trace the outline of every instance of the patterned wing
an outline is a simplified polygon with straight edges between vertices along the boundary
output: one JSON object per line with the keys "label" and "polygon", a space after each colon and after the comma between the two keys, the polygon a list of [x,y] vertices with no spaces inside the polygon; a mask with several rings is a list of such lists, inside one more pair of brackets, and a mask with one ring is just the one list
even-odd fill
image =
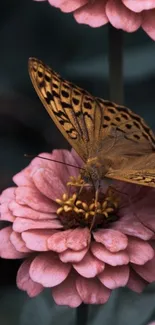
{"label": "patterned wing", "polygon": [[119,169],[111,168],[107,174],[106,173],[106,177],[119,180],[146,186],[155,187],[155,153],[150,154],[137,157],[127,158],[127,160],[123,162],[123,159],[119,166]]}
{"label": "patterned wing", "polygon": [[[94,139],[99,136],[99,131],[101,123],[101,113],[97,115],[96,113],[98,104],[94,98],[86,91],[61,78],[58,74],[51,69],[39,60],[35,58],[29,58],[29,73],[34,87],[44,106],[55,123],[64,136],[79,155],[85,162],[89,155],[89,144],[93,138]],[[98,126],[95,129],[95,121]]]}

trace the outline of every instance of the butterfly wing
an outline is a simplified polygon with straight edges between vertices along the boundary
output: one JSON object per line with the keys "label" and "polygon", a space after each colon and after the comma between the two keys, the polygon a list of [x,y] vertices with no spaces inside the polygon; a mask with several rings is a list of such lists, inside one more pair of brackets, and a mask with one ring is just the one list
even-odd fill
{"label": "butterfly wing", "polygon": [[[99,136],[99,133],[101,125],[102,115],[101,109],[96,115],[98,104],[94,98],[86,91],[61,78],[58,74],[51,69],[39,60],[34,58],[29,58],[29,73],[34,87],[44,106],[55,123],[64,136],[70,144],[76,151],[85,162],[89,156],[89,145],[92,141],[92,137],[95,141]],[[96,128],[94,122],[96,120]]]}

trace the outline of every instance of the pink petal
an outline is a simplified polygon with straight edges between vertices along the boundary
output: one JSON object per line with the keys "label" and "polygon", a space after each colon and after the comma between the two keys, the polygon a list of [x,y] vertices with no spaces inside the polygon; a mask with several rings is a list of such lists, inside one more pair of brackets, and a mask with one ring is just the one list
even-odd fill
{"label": "pink petal", "polygon": [[52,213],[53,211],[53,206],[51,200],[50,200],[40,193],[39,192],[37,189],[33,189],[29,187],[23,187],[21,186],[16,189],[16,202],[22,205],[26,205],[31,208],[38,211],[43,212]]}
{"label": "pink petal", "polygon": [[113,266],[121,265],[125,264],[125,265],[129,263],[129,258],[127,252],[121,251],[116,253],[112,253],[106,249],[103,245],[95,242],[94,241],[91,245],[91,250],[94,256],[95,256],[100,260],[104,262]]}
{"label": "pink petal", "polygon": [[127,266],[126,265],[113,267],[106,265],[105,270],[97,276],[104,286],[105,285],[107,288],[111,289],[115,289],[117,288],[126,286],[127,283],[129,278],[129,267]]}
{"label": "pink petal", "polygon": [[74,229],[68,234],[67,241],[67,247],[76,251],[78,251],[86,247],[88,247],[91,239],[91,237],[89,229],[87,227],[85,228],[78,228]]}
{"label": "pink petal", "polygon": [[30,267],[30,276],[32,280],[41,284],[45,287],[52,287],[57,285],[64,281],[70,272],[71,266],[70,264],[65,264],[61,262],[56,254],[51,252],[46,252],[48,253],[43,253],[37,256],[33,261]]}
{"label": "pink petal", "polygon": [[27,247],[32,250],[37,251],[48,251],[47,242],[48,238],[54,233],[55,233],[55,230],[48,230],[46,229],[42,230],[38,230],[34,229],[36,230],[31,230],[23,232],[22,234],[22,238],[24,241]]}
{"label": "pink petal", "polygon": [[57,207],[52,200],[51,203],[51,208],[53,205],[53,212],[54,213],[46,213],[40,212],[35,210],[19,204],[15,201],[14,200],[9,203],[9,209],[11,210],[13,215],[17,217],[22,217],[35,220],[43,220],[56,219],[57,217],[56,213]]}
{"label": "pink petal", "polygon": [[87,304],[102,304],[106,303],[110,296],[111,290],[110,290],[102,285],[101,284],[97,278],[89,279],[84,278],[79,276],[76,281],[76,288],[83,302]]}
{"label": "pink petal", "polygon": [[[144,240],[148,240],[153,236],[153,232],[143,225],[139,220],[132,216],[132,214],[128,214],[130,213],[122,209],[122,213],[123,215],[119,221],[115,222],[114,226],[113,224],[113,229],[119,230],[123,233],[127,235],[134,236],[140,238]],[[129,206],[128,209],[129,211]],[[148,216],[148,213],[147,214]]]}
{"label": "pink petal", "polygon": [[12,227],[10,226],[5,228],[4,227],[1,231],[0,229],[0,257],[8,259],[18,259],[23,258],[27,256],[27,253],[25,253],[17,251],[13,245],[10,240],[10,236],[12,232]]}
{"label": "pink petal", "polygon": [[82,6],[87,3],[88,0],[76,0],[72,1],[64,0],[48,0],[51,5],[61,9],[61,11],[66,12],[71,12]]}
{"label": "pink petal", "polygon": [[13,225],[13,230],[20,233],[27,230],[32,229],[59,229],[63,227],[57,219],[53,220],[40,221],[30,220],[32,219],[21,218],[17,217],[14,222]]}
{"label": "pink petal", "polygon": [[9,206],[8,202],[5,202],[1,204],[0,207],[0,220],[13,222],[15,219],[15,218],[9,208]]}
{"label": "pink petal", "polygon": [[149,261],[145,264],[141,266],[139,265],[132,264],[132,268],[145,280],[150,283],[153,283],[151,282],[155,281],[155,256],[153,259]]}
{"label": "pink petal", "polygon": [[16,187],[11,187],[6,189],[1,193],[0,198],[0,204],[4,203],[8,203],[9,202],[15,198],[15,191]]}
{"label": "pink petal", "polygon": [[31,250],[27,248],[24,242],[21,237],[21,234],[17,233],[13,231],[12,232],[10,236],[10,240],[13,245],[17,251],[27,253],[32,252]]}
{"label": "pink petal", "polygon": [[144,10],[148,10],[154,8],[155,8],[155,1],[153,0],[135,0],[137,1],[129,0],[122,0],[122,1],[126,7],[127,7],[131,10],[135,12],[140,12]]}
{"label": "pink petal", "polygon": [[144,264],[153,258],[154,254],[154,250],[153,249],[150,245],[149,243],[145,242],[142,240],[136,238],[130,237],[129,238],[128,249],[127,249],[128,251],[130,262],[135,264],[142,265]]}
{"label": "pink petal", "polygon": [[149,11],[147,11],[143,13],[143,18],[142,27],[145,32],[155,41],[155,9]]}
{"label": "pink petal", "polygon": [[74,263],[73,266],[76,271],[81,275],[87,278],[90,278],[95,277],[95,276],[103,271],[105,267],[105,263],[104,263],[100,261],[96,258],[89,252],[85,255],[85,256],[82,261],[78,263]]}
{"label": "pink petal", "polygon": [[54,201],[56,199],[60,197],[65,193],[66,193],[66,188],[58,177],[56,177],[52,176],[50,170],[42,168],[37,169],[33,174],[34,175],[32,175],[34,183],[38,190],[46,197]]}
{"label": "pink petal", "polygon": [[148,283],[144,280],[137,274],[132,270],[130,270],[130,274],[129,279],[127,285],[127,287],[134,291],[138,293],[141,293],[143,291],[147,284]]}
{"label": "pink petal", "polygon": [[79,306],[82,302],[82,300],[79,295],[76,288],[75,281],[76,279],[74,274],[72,273],[70,273],[66,280],[65,280],[59,285],[52,288],[52,294],[55,302],[59,305],[66,305],[74,308]]}
{"label": "pink petal", "polygon": [[80,8],[74,12],[74,17],[78,23],[86,24],[92,27],[99,27],[106,24],[108,21],[107,14],[106,16],[105,10],[106,0],[94,0],[96,1],[92,4],[87,1],[87,5],[84,6]]}
{"label": "pink petal", "polygon": [[67,248],[67,238],[69,234],[72,230],[70,228],[69,230],[61,231],[52,235],[49,239],[48,237],[47,246],[48,244],[48,249],[56,252],[60,253],[66,250]]}
{"label": "pink petal", "polygon": [[15,175],[13,178],[14,183],[18,186],[23,186],[21,187],[25,186],[32,187],[33,189],[34,185],[34,184],[30,175],[32,170],[32,166],[30,165]]}
{"label": "pink petal", "polygon": [[103,244],[110,252],[117,252],[126,248],[128,243],[128,239],[127,236],[126,236],[119,231],[111,229],[104,229],[93,232],[93,236],[96,241]]}
{"label": "pink petal", "polygon": [[20,267],[17,274],[17,280],[16,278],[18,288],[22,290],[27,292],[30,297],[34,297],[41,293],[42,292],[44,288],[41,284],[37,283],[36,283],[30,278],[29,274],[29,270],[32,260],[33,259],[28,259],[24,261]]}
{"label": "pink petal", "polygon": [[142,21],[142,18],[140,14],[137,14],[131,11],[126,7],[124,6],[120,0],[108,0],[107,4],[106,5],[106,14],[110,22],[114,27],[118,29],[122,29],[127,32],[133,32],[137,30],[141,25]]}
{"label": "pink petal", "polygon": [[69,249],[68,249],[65,251],[59,254],[59,257],[62,262],[66,263],[68,262],[73,263],[80,262],[83,258],[87,252],[88,251],[88,247],[84,248],[84,249],[80,251],[76,251]]}

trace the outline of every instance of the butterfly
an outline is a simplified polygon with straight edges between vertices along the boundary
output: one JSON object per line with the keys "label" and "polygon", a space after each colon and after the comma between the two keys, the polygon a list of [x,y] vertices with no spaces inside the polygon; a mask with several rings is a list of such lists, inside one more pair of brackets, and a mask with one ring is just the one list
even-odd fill
{"label": "butterfly", "polygon": [[114,179],[151,187],[155,187],[155,137],[152,131],[146,124],[142,118],[125,107],[97,97],[93,97],[90,93],[71,83],[63,79],[55,72],[41,61],[35,58],[30,58],[28,65],[30,77],[37,93],[48,113],[61,132],[82,159],[84,163],[81,173],[82,177],[86,183],[93,183],[97,194],[102,180],[106,178]]}

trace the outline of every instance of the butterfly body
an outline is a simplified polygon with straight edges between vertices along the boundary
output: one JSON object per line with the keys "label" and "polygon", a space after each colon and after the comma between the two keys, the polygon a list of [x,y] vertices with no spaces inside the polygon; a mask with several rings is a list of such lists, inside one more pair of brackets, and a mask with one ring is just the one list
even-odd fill
{"label": "butterfly body", "polygon": [[82,171],[82,178],[94,184],[96,189],[99,185],[100,181],[106,177],[148,186],[155,187],[155,138],[153,132],[146,124],[142,118],[126,107],[98,98],[94,97],[86,91],[63,79],[55,72],[39,60],[34,58],[29,58],[29,71],[32,82],[37,93],[49,114],[59,129],[70,144],[83,160],[84,164]]}

